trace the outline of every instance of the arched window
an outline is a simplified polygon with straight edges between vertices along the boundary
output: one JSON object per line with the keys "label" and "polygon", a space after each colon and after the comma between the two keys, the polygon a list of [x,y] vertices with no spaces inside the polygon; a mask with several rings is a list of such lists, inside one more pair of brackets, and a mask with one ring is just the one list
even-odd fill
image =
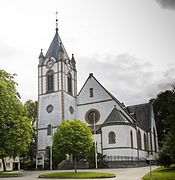
{"label": "arched window", "polygon": [[114,132],[109,132],[108,136],[108,140],[109,144],[113,144],[116,143],[116,136]]}
{"label": "arched window", "polygon": [[138,149],[142,149],[142,147],[141,142],[142,144],[141,139],[141,134],[139,129],[138,132],[137,137],[138,145]]}
{"label": "arched window", "polygon": [[153,128],[153,132],[154,140],[154,147],[156,153],[157,151],[157,146],[156,137],[155,128]]}
{"label": "arched window", "polygon": [[152,141],[152,132],[150,132],[150,150],[151,154],[153,154]]}
{"label": "arched window", "polygon": [[133,148],[133,134],[131,130],[130,133],[130,138],[131,144],[131,148]]}
{"label": "arched window", "polygon": [[68,93],[72,94],[72,77],[70,73],[68,73],[67,78],[68,89]]}
{"label": "arched window", "polygon": [[146,152],[148,148],[147,143],[147,136],[145,132],[144,135],[144,149]]}
{"label": "arched window", "polygon": [[48,72],[47,70],[46,77],[47,91],[47,93],[55,91],[54,90],[54,71],[53,70],[49,70]]}

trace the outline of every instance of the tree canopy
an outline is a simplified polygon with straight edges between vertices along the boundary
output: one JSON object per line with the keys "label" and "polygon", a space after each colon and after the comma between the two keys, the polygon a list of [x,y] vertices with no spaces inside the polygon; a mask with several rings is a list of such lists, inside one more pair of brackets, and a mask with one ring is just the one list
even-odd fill
{"label": "tree canopy", "polygon": [[175,130],[174,132],[175,126],[175,91],[174,87],[172,90],[167,90],[164,92],[159,93],[155,99],[153,99],[153,103],[155,118],[158,132],[159,144],[161,148],[160,155],[160,160],[161,164],[167,166],[171,164],[171,163],[175,163]]}
{"label": "tree canopy", "polygon": [[36,101],[31,100],[27,100],[24,104],[24,106],[26,109],[27,110],[26,115],[28,118],[32,126],[32,131],[33,129],[32,135],[31,133],[32,138],[28,148],[29,149],[28,152],[23,153],[21,157],[21,167],[25,169],[30,170],[35,169],[36,165],[35,159],[36,160],[37,143],[37,133],[36,129],[37,113],[37,108],[38,102]]}
{"label": "tree canopy", "polygon": [[28,145],[31,141],[32,127],[30,122],[26,115],[26,110],[23,105],[20,99],[19,93],[17,92],[16,87],[17,83],[14,80],[14,75],[12,75],[3,70],[0,70],[0,158],[1,158],[3,162],[4,170],[6,170],[4,159],[6,157],[14,157],[18,156],[22,153],[28,149]]}
{"label": "tree canopy", "polygon": [[[55,149],[64,154],[73,154],[74,156],[75,157],[80,154],[87,153],[90,151],[93,145],[92,133],[86,123],[84,123],[81,121],[77,119],[73,119],[75,120],[66,120],[62,122],[62,123],[58,125],[57,130],[54,134],[53,141],[53,145]],[[76,166],[75,169],[76,171]]]}

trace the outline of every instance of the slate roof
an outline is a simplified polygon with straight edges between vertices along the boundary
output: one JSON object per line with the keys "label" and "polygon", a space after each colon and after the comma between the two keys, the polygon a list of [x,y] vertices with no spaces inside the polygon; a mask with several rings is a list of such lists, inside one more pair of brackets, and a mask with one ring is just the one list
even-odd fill
{"label": "slate roof", "polygon": [[137,105],[129,106],[125,109],[133,116],[134,119],[135,117],[136,121],[142,125],[147,132],[150,129],[151,125],[151,103],[145,103],[147,104],[143,104]]}
{"label": "slate roof", "polygon": [[115,106],[114,108],[107,118],[104,122],[103,125],[117,123],[128,123],[128,120],[127,119],[121,111],[119,111]]}
{"label": "slate roof", "polygon": [[40,59],[43,58],[44,60],[44,57],[42,49],[41,50],[41,51],[38,58]]}
{"label": "slate roof", "polygon": [[46,59],[50,57],[54,57],[57,61],[58,59],[58,53],[60,49],[60,45],[62,46],[61,49],[64,51],[65,55],[64,57],[67,59],[69,59],[68,55],[63,45],[60,37],[58,33],[58,31],[56,28],[56,32],[54,37],[51,43],[45,56],[45,60]]}

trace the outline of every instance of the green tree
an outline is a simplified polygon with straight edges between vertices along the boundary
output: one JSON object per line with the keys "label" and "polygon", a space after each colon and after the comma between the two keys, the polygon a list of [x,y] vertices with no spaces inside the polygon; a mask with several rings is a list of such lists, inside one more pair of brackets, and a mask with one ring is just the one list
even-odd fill
{"label": "green tree", "polygon": [[37,110],[38,102],[36,101],[29,100],[25,102],[24,106],[26,109],[27,110],[26,115],[29,119],[32,126],[33,131],[32,136],[32,138],[30,144],[29,143],[29,148],[28,152],[27,152],[22,155],[21,162],[21,167],[25,169],[35,169],[36,160],[35,156],[36,158],[37,141],[37,133],[36,129],[37,115]]}
{"label": "green tree", "polygon": [[74,158],[75,166],[75,172],[77,172],[76,163],[76,159],[77,155],[79,155],[87,153],[90,151],[93,145],[92,133],[91,132],[86,123],[84,123],[81,121],[77,119],[73,119],[75,120],[66,120],[62,122],[62,123],[58,125],[57,130],[54,134],[53,141],[53,145],[54,149],[64,154],[69,154],[69,155],[73,154]]}
{"label": "green tree", "polygon": [[159,143],[161,146],[161,148],[159,156],[159,161],[161,165],[168,166],[172,163],[175,163],[175,130],[174,132],[175,126],[175,90],[174,88],[171,90],[166,90],[166,91],[159,94],[157,96],[153,101],[153,105],[154,109],[156,123],[158,128],[157,127],[158,131]]}
{"label": "green tree", "polygon": [[31,140],[32,128],[29,120],[26,115],[26,110],[20,100],[20,98],[19,94],[16,89],[16,83],[14,80],[14,75],[12,75],[3,70],[0,70],[0,158],[2,159],[4,171],[6,171],[5,158],[6,157],[14,157],[18,156],[24,152],[28,150],[28,146]]}
{"label": "green tree", "polygon": [[164,92],[162,92],[158,94],[156,98],[153,99],[153,104],[155,119],[157,127],[157,131],[159,139],[159,144],[161,148],[162,146],[162,142],[164,141],[165,137],[169,130],[174,120],[173,121],[173,116],[172,118],[170,117],[174,114],[175,102],[175,95],[174,90],[167,90]]}

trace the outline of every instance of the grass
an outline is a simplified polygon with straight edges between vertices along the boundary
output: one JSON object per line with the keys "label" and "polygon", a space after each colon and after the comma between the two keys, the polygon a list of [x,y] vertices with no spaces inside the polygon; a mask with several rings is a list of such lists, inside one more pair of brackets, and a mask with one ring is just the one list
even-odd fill
{"label": "grass", "polygon": [[154,169],[156,170],[151,171],[151,175],[150,177],[150,173],[148,173],[141,179],[146,180],[175,180],[175,165],[172,166],[168,168],[162,167],[161,167]]}
{"label": "grass", "polygon": [[9,177],[17,177],[22,176],[22,174],[17,172],[18,173],[12,172],[0,172],[0,178]]}
{"label": "grass", "polygon": [[39,175],[39,178],[71,178],[80,179],[95,178],[110,178],[115,177],[115,174],[108,173],[92,172],[76,172],[78,173],[72,172],[54,172],[52,173],[47,173]]}

